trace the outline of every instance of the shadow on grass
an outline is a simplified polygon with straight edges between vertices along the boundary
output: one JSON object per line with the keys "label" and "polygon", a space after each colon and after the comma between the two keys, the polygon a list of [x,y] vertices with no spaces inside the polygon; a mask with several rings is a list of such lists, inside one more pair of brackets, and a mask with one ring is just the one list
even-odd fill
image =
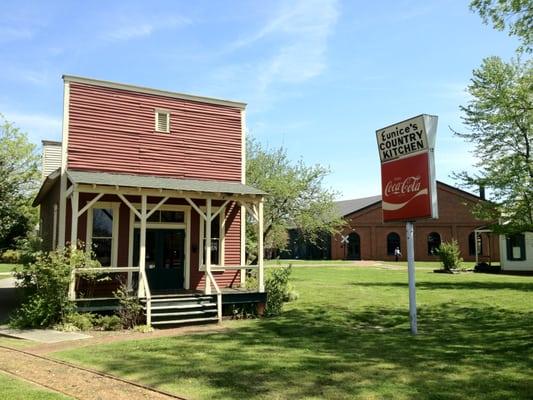
{"label": "shadow on grass", "polygon": [[[433,290],[436,289],[461,289],[474,290],[478,289],[485,290],[498,290],[505,289],[529,292],[533,292],[533,283],[527,282],[488,282],[470,281],[466,282],[462,281],[448,282],[433,282],[421,281],[416,283],[417,288]],[[408,287],[408,282],[353,282],[352,286],[379,287]]]}
{"label": "shadow on grass", "polygon": [[[202,398],[230,398],[235,399],[284,398],[349,399],[364,398],[475,399],[530,398],[533,387],[532,339],[533,313],[515,313],[491,307],[471,308],[451,304],[438,307],[421,308],[419,319],[420,336],[409,336],[406,310],[392,308],[369,308],[359,312],[318,307],[291,310],[279,318],[257,321],[225,333],[176,337],[147,341],[124,343],[83,350],[82,361],[112,373],[129,376],[151,385],[187,395],[186,387],[204,387],[195,396]],[[79,354],[71,352],[68,359],[76,360]]]}

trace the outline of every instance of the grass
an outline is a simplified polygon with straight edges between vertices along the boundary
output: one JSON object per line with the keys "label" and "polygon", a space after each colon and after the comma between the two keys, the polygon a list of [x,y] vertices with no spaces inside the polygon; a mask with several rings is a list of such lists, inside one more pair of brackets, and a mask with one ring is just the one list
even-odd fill
{"label": "grass", "polygon": [[9,272],[13,271],[13,269],[19,264],[12,264],[0,263],[0,272]]}
{"label": "grass", "polygon": [[0,400],[62,400],[73,399],[71,398],[60,394],[37,386],[25,381],[14,378],[9,375],[0,372]]}
{"label": "grass", "polygon": [[409,335],[407,285],[405,269],[397,270],[329,266],[325,268],[302,266],[293,270],[293,283],[300,296],[300,300],[288,304],[282,316],[270,319],[227,322],[230,330],[220,333],[191,335],[86,347],[56,354],[60,358],[161,388],[194,399],[465,399],[529,399],[533,390],[533,311],[533,277],[476,274],[468,273],[456,275],[436,274],[424,269],[417,271],[417,299],[419,307],[419,337]]}

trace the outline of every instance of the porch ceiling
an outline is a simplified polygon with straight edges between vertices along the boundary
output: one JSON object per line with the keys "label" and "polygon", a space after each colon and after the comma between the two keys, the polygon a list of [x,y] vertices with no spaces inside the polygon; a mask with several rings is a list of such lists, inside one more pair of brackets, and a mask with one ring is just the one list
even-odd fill
{"label": "porch ceiling", "polygon": [[140,175],[115,174],[109,173],[68,170],[67,174],[70,181],[75,184],[104,185],[109,186],[130,187],[135,188],[173,190],[188,192],[219,193],[231,195],[241,195],[262,196],[266,193],[258,189],[238,182],[195,180],[181,179]]}

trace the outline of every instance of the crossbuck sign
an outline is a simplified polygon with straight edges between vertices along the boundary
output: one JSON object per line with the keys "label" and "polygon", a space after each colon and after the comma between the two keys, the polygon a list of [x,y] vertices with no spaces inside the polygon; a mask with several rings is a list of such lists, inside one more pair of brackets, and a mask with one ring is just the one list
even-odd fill
{"label": "crossbuck sign", "polygon": [[349,236],[347,235],[343,236],[345,235],[341,235],[341,244],[345,244],[344,243],[348,244],[349,242]]}

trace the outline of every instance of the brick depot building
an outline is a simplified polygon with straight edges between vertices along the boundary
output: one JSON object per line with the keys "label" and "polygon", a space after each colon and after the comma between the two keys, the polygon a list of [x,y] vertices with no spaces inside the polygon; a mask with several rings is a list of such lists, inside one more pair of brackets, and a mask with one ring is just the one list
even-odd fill
{"label": "brick depot building", "polygon": [[[394,249],[399,246],[402,254],[400,260],[406,260],[407,255],[405,226],[404,222],[382,223],[381,195],[358,199],[340,201],[336,203],[340,213],[348,223],[341,234],[348,237],[348,244],[342,242],[341,235],[336,235],[331,238],[331,259],[338,260],[345,259],[394,260]],[[454,239],[458,241],[462,256],[465,261],[475,261],[475,247],[474,230],[488,223],[477,219],[472,215],[471,208],[482,198],[438,181],[437,187],[439,218],[435,220],[423,220],[415,222],[415,260],[424,261],[438,260],[434,253],[440,243]],[[487,261],[499,261],[498,236],[483,233],[478,241],[480,260]]]}

